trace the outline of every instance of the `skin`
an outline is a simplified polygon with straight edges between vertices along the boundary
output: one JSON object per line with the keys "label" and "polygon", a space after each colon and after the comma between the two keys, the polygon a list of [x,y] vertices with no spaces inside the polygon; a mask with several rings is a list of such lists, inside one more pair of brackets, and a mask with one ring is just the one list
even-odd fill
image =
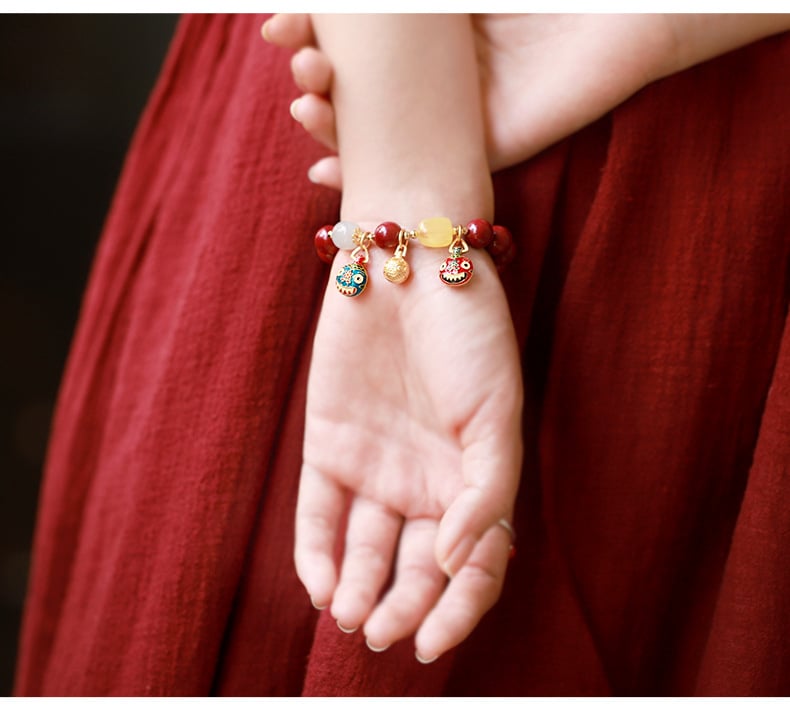
{"label": "skin", "polygon": [[[523,161],[602,116],[649,83],[762,38],[790,29],[790,14],[668,14],[619,15],[483,14],[471,16],[480,79],[489,166],[492,172]],[[309,15],[277,15],[267,23],[267,33],[274,44],[296,50],[291,62],[295,83],[305,94],[297,100],[294,116],[314,138],[336,152],[335,115],[327,98],[332,78],[332,66],[326,54],[317,49]],[[340,190],[341,166],[333,155],[318,162],[310,171],[309,179]]]}
{"label": "skin", "polygon": [[[406,285],[396,286],[383,280],[380,269],[390,253],[372,249],[369,287],[357,301],[340,297],[330,279],[316,332],[307,393],[303,465],[296,514],[296,571],[316,606],[327,606],[343,630],[362,628],[371,648],[382,649],[413,634],[417,658],[430,661],[462,641],[501,594],[511,537],[496,521],[511,518],[521,467],[520,425],[522,392],[519,355],[508,306],[493,263],[485,252],[475,253],[476,278],[461,290],[441,284],[437,269],[449,252],[412,244],[407,255],[413,273]],[[471,25],[468,16],[342,16],[314,16],[315,34],[333,65],[332,96],[340,157],[346,178],[340,216],[371,230],[384,219],[414,228],[423,217],[442,215],[461,225],[477,217],[493,219],[493,193],[487,158]],[[339,253],[333,270],[348,261],[348,253]],[[405,38],[420,51],[404,51]],[[394,581],[389,589],[384,586],[394,569]],[[340,538],[343,552],[334,554]]]}
{"label": "skin", "polygon": [[[488,255],[475,253],[475,280],[461,291],[443,287],[433,273],[439,261],[428,250],[415,247],[408,254],[414,276],[404,288],[375,282],[385,255],[374,252],[369,270],[372,284],[358,303],[342,302],[330,282],[319,319],[308,391],[304,459],[297,514],[296,570],[316,605],[327,606],[343,628],[361,627],[375,651],[414,633],[418,659],[433,659],[464,639],[499,596],[505,573],[509,537],[495,521],[512,513],[521,461],[521,387],[519,358],[504,295]],[[650,82],[789,27],[789,15],[487,15],[431,17],[350,16],[276,15],[263,26],[264,39],[295,51],[291,64],[295,82],[304,93],[290,110],[310,135],[336,153],[310,167],[310,180],[343,191],[342,215],[370,229],[386,218],[412,227],[421,217],[446,213],[455,223],[492,215],[489,172],[516,164],[600,117]],[[441,52],[425,56],[402,50],[406,43],[426,47],[442,35]],[[332,551],[343,532],[343,514],[351,509],[339,562]],[[349,348],[349,333],[358,333],[363,345]],[[396,581],[388,591],[383,585],[393,569]]]}

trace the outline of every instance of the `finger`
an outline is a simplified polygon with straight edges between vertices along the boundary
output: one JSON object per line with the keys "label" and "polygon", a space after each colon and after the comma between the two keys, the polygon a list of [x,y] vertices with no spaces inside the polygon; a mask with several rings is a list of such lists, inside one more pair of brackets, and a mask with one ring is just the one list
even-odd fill
{"label": "finger", "polygon": [[361,498],[355,498],[349,516],[341,576],[333,597],[331,612],[341,629],[349,632],[359,627],[367,618],[379,598],[381,589],[389,576],[392,567],[395,549],[402,522],[401,516],[377,502]]}
{"label": "finger", "polygon": [[304,129],[316,140],[332,151],[337,151],[337,146],[334,109],[329,101],[319,95],[307,93],[291,102],[290,110],[292,117],[301,124]]}
{"label": "finger", "polygon": [[433,547],[438,525],[435,520],[420,519],[405,522],[401,536],[394,585],[367,620],[364,630],[368,645],[373,650],[382,651],[396,641],[409,635],[416,631],[441,594],[446,582],[446,578],[436,563],[433,553]]}
{"label": "finger", "polygon": [[426,663],[432,661],[461,642],[471,633],[485,613],[492,607],[499,597],[503,584],[509,556],[510,536],[501,526],[495,525],[484,534],[465,564],[451,581],[435,606],[426,617],[415,638],[417,659]]}
{"label": "finger", "polygon": [[340,163],[338,156],[329,156],[319,160],[308,169],[308,178],[314,183],[322,185],[326,187],[340,191],[342,188],[342,181]]}
{"label": "finger", "polygon": [[261,26],[261,34],[265,40],[283,48],[298,49],[305,46],[315,45],[315,39],[311,20],[309,14],[301,13],[277,13],[270,18]]}
{"label": "finger", "polygon": [[518,485],[522,456],[522,445],[517,416],[511,429],[504,437],[500,431],[486,439],[473,443],[464,450],[462,461],[465,488],[448,507],[440,523],[436,546],[436,559],[448,576],[453,577],[462,566],[483,535],[500,519],[510,520]]}
{"label": "finger", "polygon": [[337,574],[334,556],[335,545],[346,506],[346,495],[343,489],[311,466],[305,464],[302,469],[296,510],[294,558],[297,573],[316,607],[323,608],[330,604],[336,586]]}
{"label": "finger", "polygon": [[304,47],[293,55],[291,59],[291,71],[296,84],[303,92],[326,95],[330,92],[332,77],[332,66],[326,55],[315,47]]}

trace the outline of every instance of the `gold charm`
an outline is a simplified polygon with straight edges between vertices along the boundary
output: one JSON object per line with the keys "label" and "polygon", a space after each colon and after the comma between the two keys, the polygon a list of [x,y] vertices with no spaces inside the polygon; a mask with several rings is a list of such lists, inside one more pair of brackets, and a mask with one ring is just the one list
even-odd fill
{"label": "gold charm", "polygon": [[401,256],[396,255],[387,260],[383,270],[385,278],[389,281],[396,284],[401,284],[408,278],[410,271],[407,261]]}
{"label": "gold charm", "polygon": [[384,266],[383,271],[385,278],[389,281],[396,284],[401,284],[407,280],[410,274],[410,268],[405,258],[407,252],[408,246],[409,233],[404,230],[401,230],[398,237],[399,242],[392,257],[388,259]]}

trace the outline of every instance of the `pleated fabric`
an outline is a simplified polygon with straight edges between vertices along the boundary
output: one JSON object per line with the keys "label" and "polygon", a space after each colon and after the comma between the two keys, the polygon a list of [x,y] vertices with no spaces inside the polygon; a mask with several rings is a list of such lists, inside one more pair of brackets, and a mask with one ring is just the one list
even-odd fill
{"label": "pleated fabric", "polygon": [[286,53],[261,42],[257,16],[186,16],[180,23],[157,85],[136,132],[98,250],[61,387],[46,465],[14,692],[21,695],[788,695],[790,685],[790,329],[787,325],[790,242],[790,35],[770,38],[651,85],[594,124],[532,159],[495,176],[497,221],[510,226],[519,245],[517,261],[503,277],[521,348],[525,387],[525,462],[516,515],[520,543],[500,601],[465,643],[428,667],[414,661],[412,638],[374,655],[359,634],[342,634],[327,612],[315,612],[292,567],[293,517],[300,465],[307,369],[327,271],[313,254],[311,234],[337,218],[338,196],[305,180],[305,170],[322,153],[287,115],[294,97]]}

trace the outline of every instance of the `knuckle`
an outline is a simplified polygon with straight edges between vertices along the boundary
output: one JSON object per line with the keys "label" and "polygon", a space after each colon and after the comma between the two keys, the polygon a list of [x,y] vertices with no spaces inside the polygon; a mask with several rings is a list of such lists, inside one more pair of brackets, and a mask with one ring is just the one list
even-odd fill
{"label": "knuckle", "polygon": [[413,619],[419,614],[422,603],[420,596],[408,590],[402,590],[397,594],[393,594],[387,605],[387,612],[393,622],[399,625],[405,626],[412,623]]}
{"label": "knuckle", "polygon": [[373,543],[369,542],[357,542],[348,549],[347,553],[354,565],[365,569],[364,574],[368,575],[372,567],[379,568],[388,566],[389,561],[382,549]]}
{"label": "knuckle", "polygon": [[416,617],[426,612],[434,596],[436,581],[427,578],[421,570],[415,575],[403,576],[393,589],[385,602],[388,612],[393,620],[404,625],[412,623]]}
{"label": "knuckle", "polygon": [[361,585],[353,580],[341,580],[335,593],[335,600],[340,605],[350,606],[355,608],[360,606],[367,609],[375,602],[375,593],[370,587]]}
{"label": "knuckle", "polygon": [[470,583],[480,587],[492,587],[498,590],[502,582],[502,577],[494,571],[487,567],[469,560],[465,568],[466,575],[468,576]]}
{"label": "knuckle", "polygon": [[336,524],[334,519],[323,512],[317,511],[305,512],[300,516],[301,526],[302,530],[311,532],[323,536],[329,533],[334,533]]}

